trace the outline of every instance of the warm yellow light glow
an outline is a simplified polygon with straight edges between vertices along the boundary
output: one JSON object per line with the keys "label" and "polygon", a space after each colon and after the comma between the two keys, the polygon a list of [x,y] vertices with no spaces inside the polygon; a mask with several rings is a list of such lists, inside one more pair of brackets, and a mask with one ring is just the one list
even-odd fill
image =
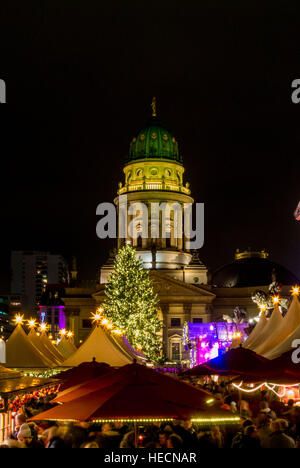
{"label": "warm yellow light glow", "polygon": [[91,317],[93,321],[94,322],[96,323],[100,321],[102,317],[101,318],[101,314],[96,312],[97,313],[93,313]]}
{"label": "warm yellow light glow", "polygon": [[261,303],[260,305],[259,303],[259,307],[260,311],[265,311],[267,307],[265,303]]}
{"label": "warm yellow light glow", "polygon": [[73,338],[74,333],[71,331],[70,330],[67,334],[67,337],[71,338],[72,336]]}
{"label": "warm yellow light glow", "polygon": [[274,304],[278,304],[280,300],[279,296],[273,296],[272,299]]}
{"label": "warm yellow light glow", "polygon": [[101,323],[103,324],[101,325],[108,325],[109,324],[109,320],[105,318],[104,318]]}
{"label": "warm yellow light glow", "polygon": [[[96,423],[112,423],[117,422],[126,423],[130,422],[135,423],[144,423],[167,422],[171,422],[175,419],[154,418],[140,419],[98,419],[93,421]],[[213,423],[240,423],[241,420],[240,417],[217,417],[215,418],[199,418],[191,419],[191,422],[196,423],[202,423],[206,424]],[[70,419],[55,419],[55,421],[66,421],[70,422],[75,421]]]}
{"label": "warm yellow light glow", "polygon": [[298,296],[300,291],[300,290],[299,286],[296,286],[292,287],[292,288],[291,292],[293,296]]}
{"label": "warm yellow light glow", "polygon": [[[257,386],[250,389],[242,388],[243,382],[241,381],[238,385],[233,383],[232,385],[239,390],[246,393],[251,393],[255,392],[263,387],[267,388],[280,398],[283,398],[285,395],[288,387],[295,387],[299,385],[300,384],[290,384],[282,385],[271,383],[266,382],[262,383]],[[284,392],[280,394],[280,393],[276,391],[276,387],[282,388]]]}
{"label": "warm yellow light glow", "polygon": [[45,332],[47,329],[47,324],[43,323],[41,323],[40,326],[40,330],[41,332]]}
{"label": "warm yellow light glow", "polygon": [[137,345],[137,350],[141,351],[142,350],[142,346],[141,345]]}
{"label": "warm yellow light glow", "polygon": [[24,316],[22,315],[23,316],[19,315],[16,315],[14,321],[17,325],[20,324],[22,324],[24,320],[23,319]]}
{"label": "warm yellow light glow", "polygon": [[118,329],[114,329],[113,331],[112,329],[112,333],[119,335],[122,335],[123,333],[123,331]]}
{"label": "warm yellow light glow", "polygon": [[97,310],[97,311],[99,314],[103,314],[104,310],[102,307],[99,307]]}
{"label": "warm yellow light glow", "polygon": [[65,336],[67,332],[66,331],[65,329],[61,329],[59,332],[59,333],[61,336]]}
{"label": "warm yellow light glow", "polygon": [[30,328],[35,328],[36,324],[36,321],[34,319],[30,319],[28,322],[29,329]]}

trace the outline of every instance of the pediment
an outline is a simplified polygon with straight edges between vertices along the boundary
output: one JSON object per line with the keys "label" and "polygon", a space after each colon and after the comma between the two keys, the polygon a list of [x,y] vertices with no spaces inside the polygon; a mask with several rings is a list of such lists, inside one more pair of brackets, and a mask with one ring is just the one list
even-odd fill
{"label": "pediment", "polygon": [[[171,297],[190,297],[190,298],[194,297],[202,298],[211,301],[216,297],[213,293],[201,287],[193,285],[171,277],[166,274],[163,274],[156,271],[151,271],[150,274],[154,284],[154,290],[158,295],[160,299]],[[97,289],[92,295],[95,300],[102,301],[105,295],[105,284],[101,284]]]}
{"label": "pediment", "polygon": [[164,296],[187,296],[194,297],[196,296],[201,297],[205,297],[211,300],[215,298],[215,294],[205,289],[176,279],[171,277],[166,274],[159,273],[156,271],[151,271],[150,275],[153,281],[154,285],[155,292],[159,295],[160,298]]}

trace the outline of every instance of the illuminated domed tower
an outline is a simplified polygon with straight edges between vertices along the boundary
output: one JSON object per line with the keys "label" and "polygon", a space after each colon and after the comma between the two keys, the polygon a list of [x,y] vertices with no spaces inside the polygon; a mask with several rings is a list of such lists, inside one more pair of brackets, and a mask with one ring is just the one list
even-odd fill
{"label": "illuminated domed tower", "polygon": [[[133,138],[130,144],[129,153],[124,165],[124,182],[119,184],[118,196],[115,200],[119,214],[119,232],[124,229],[126,223],[136,232],[134,236],[128,234],[128,229],[125,228],[128,237],[118,237],[118,249],[126,242],[130,242],[136,249],[143,262],[145,268],[164,270],[184,270],[191,264],[192,256],[186,244],[187,240],[183,234],[185,221],[186,225],[190,220],[183,219],[183,204],[193,204],[189,184],[184,182],[183,176],[185,171],[176,139],[168,130],[164,128],[157,117],[156,108],[156,102],[155,97],[152,102],[152,116],[145,127]],[[141,212],[136,212],[133,216],[130,212],[131,205],[143,203],[151,214],[151,221],[146,223]],[[206,283],[206,269],[200,261],[196,264],[194,255],[193,268],[199,269],[196,283]],[[166,221],[162,219],[162,210],[151,211],[153,205],[165,204],[170,207],[169,216],[169,221],[163,226]],[[123,202],[127,207],[126,219],[120,215]],[[182,209],[182,213],[176,213],[171,209],[174,204]],[[182,228],[182,234],[178,235],[176,228],[179,223]],[[162,231],[168,234],[162,236]],[[146,229],[147,235],[143,234]]]}

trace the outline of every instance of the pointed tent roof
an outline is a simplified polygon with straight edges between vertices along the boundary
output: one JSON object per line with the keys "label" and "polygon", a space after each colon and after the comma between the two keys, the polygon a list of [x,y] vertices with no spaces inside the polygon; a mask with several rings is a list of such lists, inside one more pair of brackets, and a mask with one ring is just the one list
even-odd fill
{"label": "pointed tent roof", "polygon": [[259,320],[254,328],[248,337],[243,344],[244,349],[245,348],[252,349],[260,339],[260,337],[263,332],[264,328],[267,324],[267,319],[264,311],[263,310]]}
{"label": "pointed tent roof", "polygon": [[41,340],[43,344],[48,350],[54,357],[58,363],[59,365],[64,361],[64,357],[61,354],[52,343],[49,338],[47,334],[44,331],[41,335]]}
{"label": "pointed tent roof", "polygon": [[25,332],[21,324],[18,324],[6,343],[6,366],[14,368],[44,368],[53,367],[52,362],[37,349],[31,342]]}
{"label": "pointed tent roof", "polygon": [[64,335],[57,346],[57,348],[58,352],[64,357],[64,361],[65,360],[71,357],[77,350],[76,346],[74,344],[71,340],[68,340]]}
{"label": "pointed tent roof", "polygon": [[281,356],[281,355],[290,351],[293,349],[292,346],[293,341],[297,339],[300,340],[300,324],[295,330],[280,343],[275,347],[274,347],[265,353],[265,357],[266,357],[271,360]]}
{"label": "pointed tent roof", "polygon": [[52,362],[53,366],[57,366],[61,363],[63,359],[62,358],[59,362],[56,358],[48,349],[44,344],[41,335],[38,335],[34,329],[33,329],[29,332],[28,337],[33,345],[45,356]]}
{"label": "pointed tent roof", "polygon": [[143,354],[141,351],[138,351],[134,350],[128,341],[125,335],[119,336],[121,335],[116,335],[112,334],[111,337],[113,341],[117,343],[125,353],[127,356],[128,354],[132,361],[133,360],[135,359],[138,361],[147,361],[147,359]]}
{"label": "pointed tent roof", "polygon": [[277,331],[282,325],[283,321],[283,317],[279,309],[278,304],[274,304],[274,309],[271,316],[263,330],[263,331],[260,336],[260,338],[255,345],[250,348],[258,354],[260,354],[260,349],[263,349],[264,343],[267,339]]}
{"label": "pointed tent roof", "polygon": [[276,328],[273,333],[266,337],[263,343],[257,350],[260,354],[265,355],[266,353],[271,351],[279,345],[291,334],[292,334],[297,327],[300,326],[300,304],[298,299],[296,295],[295,295],[287,313],[283,319],[280,327]]}
{"label": "pointed tent roof", "polygon": [[116,341],[113,341],[111,336],[100,326],[96,326],[94,328],[86,340],[74,354],[63,363],[63,366],[68,367],[72,367],[77,366],[83,362],[91,361],[94,357],[99,362],[104,362],[114,367],[119,367],[131,363],[132,359],[129,354],[127,356],[124,350],[118,345]]}

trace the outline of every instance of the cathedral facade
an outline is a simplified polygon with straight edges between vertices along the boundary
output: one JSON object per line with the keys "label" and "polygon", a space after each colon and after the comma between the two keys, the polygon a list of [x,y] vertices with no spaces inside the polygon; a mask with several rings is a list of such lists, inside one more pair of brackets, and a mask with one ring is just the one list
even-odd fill
{"label": "cathedral facade", "polygon": [[[184,165],[175,137],[162,126],[156,114],[154,101],[152,116],[146,126],[131,140],[128,157],[123,168],[123,181],[119,183],[117,195],[114,201],[118,212],[119,232],[126,233],[118,238],[118,249],[128,241],[132,244],[143,263],[145,269],[149,269],[160,303],[160,316],[164,323],[163,336],[164,352],[169,361],[176,362],[183,360],[185,354],[182,343],[182,330],[185,322],[198,323],[222,321],[224,316],[231,317],[234,309],[241,309],[250,317],[257,314],[257,307],[251,298],[258,287],[267,294],[271,276],[275,264],[268,262],[266,252],[237,252],[234,263],[210,275],[207,268],[200,259],[197,251],[190,251],[185,231],[177,228],[188,222],[180,217],[170,209],[168,223],[164,221],[161,211],[154,212],[150,223],[146,222],[142,213],[135,209],[140,204],[147,207],[150,211],[152,206],[162,204],[166,207],[175,205],[181,208],[179,216],[183,216],[185,204],[194,204],[189,183],[184,180]],[[66,288],[64,299],[66,318],[66,327],[74,332],[75,341],[78,346],[88,335],[91,325],[90,316],[105,300],[105,285],[113,268],[113,256],[100,268],[99,283],[93,284],[77,284],[71,288]],[[288,295],[289,287],[296,279],[284,269],[283,294]],[[261,260],[263,265],[257,265],[259,271],[264,270],[262,277],[257,280],[249,274]],[[122,203],[126,203],[126,207],[121,207]],[[130,234],[128,226],[132,229]]]}

